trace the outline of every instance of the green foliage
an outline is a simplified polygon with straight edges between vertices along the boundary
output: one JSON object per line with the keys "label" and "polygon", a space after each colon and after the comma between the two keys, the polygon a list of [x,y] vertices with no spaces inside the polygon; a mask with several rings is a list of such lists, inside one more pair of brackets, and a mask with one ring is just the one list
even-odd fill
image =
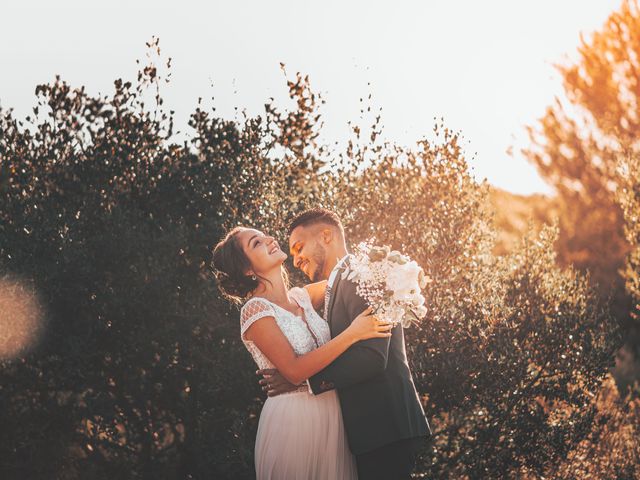
{"label": "green foliage", "polygon": [[211,248],[228,227],[241,223],[266,229],[285,243],[286,220],[306,206],[322,204],[342,214],[351,244],[373,236],[404,251],[420,262],[433,280],[427,292],[429,313],[422,324],[407,331],[409,355],[417,387],[437,434],[421,455],[418,471],[435,478],[505,478],[523,474],[550,475],[568,452],[586,436],[593,414],[588,402],[611,363],[616,339],[611,319],[581,274],[557,268],[553,252],[556,231],[546,229],[539,238],[529,238],[513,255],[493,257],[493,226],[484,206],[487,187],[469,175],[459,135],[438,124],[431,138],[410,149],[379,141],[379,119],[364,142],[360,126],[345,152],[336,155],[317,143],[320,101],[301,75],[287,83],[293,106],[287,110],[268,103],[263,116],[231,122],[199,108],[192,114],[190,141],[174,144],[172,116],[161,104],[159,71],[152,64],[143,68],[136,84],[117,80],[113,95],[95,98],[60,81],[38,87],[39,105],[34,117],[21,124],[10,111],[0,112],[0,274],[31,280],[45,306],[48,329],[37,348],[0,366],[1,477],[8,478],[251,478],[254,434],[262,400],[251,360],[239,338],[238,312],[221,300],[208,269]]}
{"label": "green foliage", "polygon": [[572,270],[558,269],[554,247],[558,229],[544,229],[538,238],[530,237],[513,254],[499,258],[492,255],[494,233],[488,213],[483,208],[488,186],[476,183],[468,171],[459,135],[437,124],[432,141],[421,141],[415,151],[388,145],[380,146],[371,167],[363,168],[363,155],[352,155],[356,167],[341,173],[342,184],[335,201],[349,219],[347,230],[354,242],[370,236],[411,254],[433,280],[427,291],[429,314],[420,326],[407,330],[411,363],[417,387],[425,396],[426,409],[437,432],[433,444],[422,453],[420,469],[430,478],[493,478],[519,476],[532,471],[536,476],[550,475],[569,450],[586,436],[596,407],[590,404],[612,359],[615,336],[611,318],[585,277]]}
{"label": "green foliage", "polygon": [[625,268],[623,272],[623,277],[625,278],[627,291],[633,299],[636,305],[640,304],[640,161],[638,156],[628,156],[620,164],[620,176],[622,180],[618,194],[618,198],[624,214],[626,239],[631,247],[627,256]]}
{"label": "green foliage", "polygon": [[637,34],[640,23],[640,11],[637,0],[624,0],[618,9],[612,13],[600,29],[581,41],[576,61],[557,67],[563,79],[566,99],[556,99],[535,127],[529,129],[532,145],[524,152],[541,174],[556,190],[559,202],[560,234],[557,247],[561,264],[575,266],[584,271],[588,269],[604,295],[613,295],[616,313],[623,321],[628,319],[628,299],[624,294],[624,279],[618,274],[624,263],[628,248],[623,229],[623,215],[616,199],[616,190],[624,180],[617,169],[618,159],[630,151],[637,154],[640,125],[637,116],[637,106],[639,101],[640,39]]}

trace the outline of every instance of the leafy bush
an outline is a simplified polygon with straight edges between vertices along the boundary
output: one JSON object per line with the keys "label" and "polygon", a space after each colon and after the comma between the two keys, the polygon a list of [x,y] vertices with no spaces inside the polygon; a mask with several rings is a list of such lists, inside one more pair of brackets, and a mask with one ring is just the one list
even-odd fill
{"label": "leafy bush", "polygon": [[163,107],[160,87],[165,78],[153,63],[143,68],[136,82],[116,81],[113,95],[96,98],[59,80],[37,88],[39,104],[33,116],[21,124],[10,111],[0,112],[0,271],[7,281],[30,282],[41,301],[47,322],[40,344],[19,357],[3,361],[0,371],[1,475],[5,478],[251,478],[255,431],[262,399],[254,374],[255,368],[238,335],[238,312],[221,300],[209,271],[210,249],[228,227],[240,223],[255,225],[283,238],[286,219],[306,206],[322,204],[342,214],[351,243],[372,237],[404,250],[421,263],[433,280],[427,293],[430,312],[423,323],[407,331],[409,355],[417,386],[437,435],[421,454],[418,471],[433,478],[493,478],[549,474],[589,433],[597,411],[588,404],[611,363],[617,337],[609,315],[581,274],[556,267],[553,249],[555,230],[548,229],[507,257],[492,256],[494,231],[485,205],[487,187],[470,177],[458,134],[438,124],[431,138],[410,149],[379,141],[379,123],[374,122],[366,139],[360,125],[346,151],[336,153],[317,143],[321,100],[312,92],[307,79],[299,75],[287,83],[293,105],[287,110],[268,103],[264,115],[230,122],[198,107],[190,119],[191,137],[185,144],[174,143],[172,114]]}

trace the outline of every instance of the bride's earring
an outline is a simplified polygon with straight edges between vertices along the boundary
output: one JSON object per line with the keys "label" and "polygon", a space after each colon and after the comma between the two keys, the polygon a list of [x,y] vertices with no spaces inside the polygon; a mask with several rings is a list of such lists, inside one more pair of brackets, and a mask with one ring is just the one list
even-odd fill
{"label": "bride's earring", "polygon": [[257,279],[256,275],[252,275],[251,278],[253,281],[256,281]]}

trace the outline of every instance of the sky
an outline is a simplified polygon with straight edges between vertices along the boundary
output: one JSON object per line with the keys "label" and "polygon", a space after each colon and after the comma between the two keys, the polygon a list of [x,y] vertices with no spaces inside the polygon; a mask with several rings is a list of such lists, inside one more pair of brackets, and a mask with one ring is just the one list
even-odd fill
{"label": "sky", "polygon": [[436,117],[447,126],[462,133],[473,174],[500,188],[519,194],[553,193],[520,152],[528,143],[526,125],[535,125],[555,96],[563,96],[562,81],[554,65],[575,60],[581,34],[588,38],[620,4],[621,0],[514,0],[330,1],[180,1],[114,0],[107,2],[66,0],[46,1],[24,0],[0,4],[0,105],[24,117],[35,104],[35,85],[52,81],[57,74],[73,86],[86,86],[89,93],[111,94],[115,78],[135,79],[136,59],[144,59],[147,40],[159,36],[162,55],[172,58],[172,80],[163,90],[166,107],[175,110],[177,128],[184,130],[199,97],[212,100],[218,114],[234,119],[237,107],[251,115],[261,114],[270,96],[280,105],[287,105],[287,88],[279,63],[283,62],[290,77],[297,72],[309,75],[313,89],[327,101],[321,108],[325,124],[321,139],[328,144],[345,141],[349,134],[348,120],[359,121],[361,100],[371,94],[374,109],[381,108],[385,138],[407,146],[430,136]]}

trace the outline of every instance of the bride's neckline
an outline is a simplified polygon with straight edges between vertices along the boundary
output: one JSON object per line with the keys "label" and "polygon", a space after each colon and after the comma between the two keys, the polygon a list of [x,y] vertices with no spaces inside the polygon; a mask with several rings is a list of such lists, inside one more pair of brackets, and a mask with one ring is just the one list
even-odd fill
{"label": "bride's neckline", "polygon": [[[316,333],[312,329],[307,320],[305,307],[301,303],[295,296],[289,296],[290,299],[297,304],[301,312],[300,316],[292,312],[264,297],[257,296],[251,298],[260,298],[285,312],[292,316],[294,318],[301,320],[305,325],[313,339],[317,349],[321,345]],[[290,293],[293,289],[288,292]]]}
{"label": "bride's neckline", "polygon": [[[254,299],[260,299],[266,301],[271,304],[285,312],[288,313],[293,316],[298,318],[302,318],[302,315],[300,315],[296,314],[274,302],[264,297],[260,296],[253,296],[255,297],[251,297],[248,301],[250,301]],[[300,309],[304,311],[304,308],[298,300],[291,296],[290,297],[290,298],[299,308]]]}

